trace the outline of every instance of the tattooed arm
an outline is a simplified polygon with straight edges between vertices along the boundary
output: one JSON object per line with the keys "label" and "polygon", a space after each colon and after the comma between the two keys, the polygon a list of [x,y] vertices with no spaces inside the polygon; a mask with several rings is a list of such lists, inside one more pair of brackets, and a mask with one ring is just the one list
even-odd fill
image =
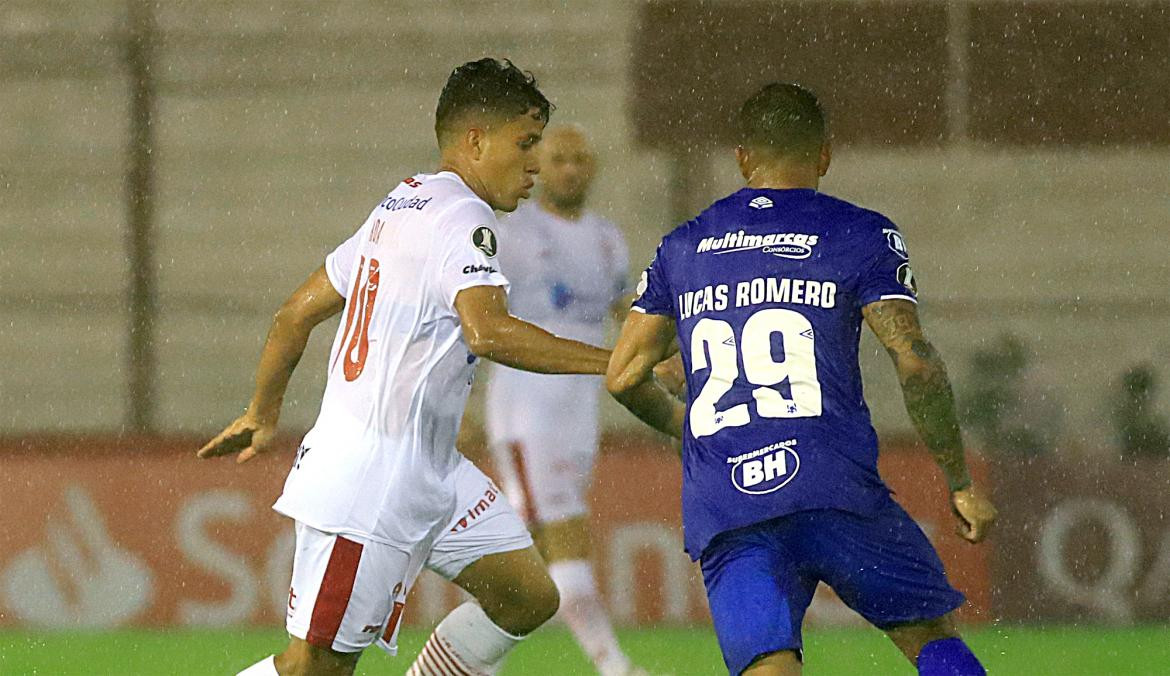
{"label": "tattooed arm", "polygon": [[960,535],[972,542],[983,540],[996,515],[994,507],[974,489],[966,464],[954,397],[945,366],[939,354],[925,336],[919,321],[915,304],[905,300],[886,300],[872,303],[862,308],[864,318],[892,358],[901,384],[907,410],[914,425],[946,477],[954,508],[961,521]]}

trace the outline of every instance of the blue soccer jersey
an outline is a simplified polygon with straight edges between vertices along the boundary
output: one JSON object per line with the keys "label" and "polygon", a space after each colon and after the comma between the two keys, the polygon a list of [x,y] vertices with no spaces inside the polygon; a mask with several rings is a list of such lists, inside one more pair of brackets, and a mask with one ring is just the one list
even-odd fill
{"label": "blue soccer jersey", "polygon": [[744,189],[719,201],[665,237],[641,282],[633,310],[673,317],[687,374],[688,408],[683,444],[683,515],[686,549],[695,560],[717,534],[806,509],[838,509],[867,516],[886,506],[889,492],[877,472],[878,443],[863,396],[858,351],[863,305],[885,299],[915,300],[915,284],[904,241],[894,224],[879,214],[809,189]]}

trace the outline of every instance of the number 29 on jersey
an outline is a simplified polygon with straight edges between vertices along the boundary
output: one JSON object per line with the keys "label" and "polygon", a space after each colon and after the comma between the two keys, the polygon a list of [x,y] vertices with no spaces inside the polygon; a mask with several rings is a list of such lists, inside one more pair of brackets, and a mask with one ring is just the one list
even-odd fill
{"label": "number 29 on jersey", "polygon": [[[745,321],[738,337],[732,324],[722,319],[702,318],[693,326],[690,339],[692,373],[710,369],[707,379],[692,402],[689,411],[690,432],[694,438],[709,436],[725,428],[745,426],[751,422],[752,416],[748,403],[741,403],[724,410],[718,408],[719,400],[730,391],[742,376],[751,386],[757,415],[764,418],[798,418],[819,416],[822,412],[821,387],[817,375],[812,325],[806,317],[794,310],[771,308],[755,312]],[[772,348],[775,336],[780,338],[782,354],[778,359]]]}

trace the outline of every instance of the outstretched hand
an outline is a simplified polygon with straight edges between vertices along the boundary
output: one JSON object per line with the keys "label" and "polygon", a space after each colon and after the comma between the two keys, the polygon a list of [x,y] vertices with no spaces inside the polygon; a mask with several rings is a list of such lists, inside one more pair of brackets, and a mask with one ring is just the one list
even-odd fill
{"label": "outstretched hand", "polygon": [[246,413],[226,428],[197,452],[197,457],[204,459],[237,453],[236,463],[245,463],[254,457],[271,449],[275,436],[276,426],[272,423],[260,422]]}
{"label": "outstretched hand", "polygon": [[951,493],[952,511],[961,523],[956,529],[958,535],[969,542],[974,543],[981,542],[987,535],[997,518],[997,510],[988,499],[975,490],[975,485]]}

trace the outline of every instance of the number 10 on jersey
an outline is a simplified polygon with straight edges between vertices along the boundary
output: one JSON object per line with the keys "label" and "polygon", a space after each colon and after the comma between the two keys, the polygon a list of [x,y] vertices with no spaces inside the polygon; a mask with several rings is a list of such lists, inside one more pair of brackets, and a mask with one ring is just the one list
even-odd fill
{"label": "number 10 on jersey", "polygon": [[[690,405],[689,422],[692,437],[697,438],[711,435],[722,429],[747,425],[751,420],[750,404],[742,403],[725,410],[716,408],[720,399],[731,390],[741,375],[739,365],[742,355],[743,375],[747,382],[757,386],[752,391],[757,413],[762,418],[795,418],[820,416],[822,412],[821,388],[817,375],[812,326],[808,319],[796,311],[772,307],[754,313],[745,321],[738,342],[733,326],[725,320],[703,318],[696,323],[691,332],[691,373],[709,369],[708,378]],[[778,334],[783,346],[783,354],[778,361],[772,350],[773,336]],[[787,381],[789,395],[777,389]]]}

